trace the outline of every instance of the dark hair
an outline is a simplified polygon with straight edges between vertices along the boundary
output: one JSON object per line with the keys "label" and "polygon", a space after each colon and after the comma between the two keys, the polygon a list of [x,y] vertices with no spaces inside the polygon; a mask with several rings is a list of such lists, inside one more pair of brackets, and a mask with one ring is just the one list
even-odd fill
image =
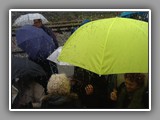
{"label": "dark hair", "polygon": [[124,73],[124,78],[130,80],[131,82],[135,82],[134,81],[138,84],[137,85],[141,87],[142,86],[144,86],[145,80],[145,75],[141,73],[126,73],[125,75]]}
{"label": "dark hair", "polygon": [[42,19],[34,19],[34,21],[37,20],[40,22],[42,22]]}

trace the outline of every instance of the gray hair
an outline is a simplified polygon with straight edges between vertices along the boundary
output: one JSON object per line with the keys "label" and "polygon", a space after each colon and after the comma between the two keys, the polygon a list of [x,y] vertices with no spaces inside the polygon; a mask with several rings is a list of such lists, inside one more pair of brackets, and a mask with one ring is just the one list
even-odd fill
{"label": "gray hair", "polygon": [[70,87],[70,82],[66,75],[64,74],[53,74],[50,78],[48,83],[47,88],[49,94],[54,94],[65,95],[70,93],[71,85]]}

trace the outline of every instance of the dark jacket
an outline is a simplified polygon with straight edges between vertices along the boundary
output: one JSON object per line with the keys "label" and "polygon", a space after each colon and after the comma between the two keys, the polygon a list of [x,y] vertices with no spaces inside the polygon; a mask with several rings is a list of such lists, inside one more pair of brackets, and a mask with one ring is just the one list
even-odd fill
{"label": "dark jacket", "polygon": [[[80,81],[81,85],[76,87],[76,88],[80,88],[73,91],[75,92],[79,95],[80,99],[84,105],[88,108],[106,108],[108,107],[107,98],[107,94],[108,90],[107,86],[108,84],[105,76],[100,76],[96,74],[81,68],[77,67],[75,67],[74,76],[75,79]],[[86,94],[85,87],[89,84],[91,84],[92,85],[94,90],[93,93],[94,94],[88,95]]]}
{"label": "dark jacket", "polygon": [[77,95],[69,94],[71,95],[47,95],[47,96],[43,98],[41,106],[42,109],[65,109],[78,108],[76,109],[80,108],[84,108],[83,107],[81,103],[78,99]]}
{"label": "dark jacket", "polygon": [[55,44],[56,48],[54,49],[57,49],[59,47],[58,42],[55,35],[54,34],[52,30],[47,27],[43,25],[41,27],[51,38],[52,36],[53,41]]}
{"label": "dark jacket", "polygon": [[143,99],[145,91],[145,87],[142,87],[138,89],[134,92],[132,93],[128,93],[126,90],[126,88],[124,84],[121,86],[121,89],[118,96],[117,107],[117,108],[121,108],[121,109],[125,108],[130,109],[144,109],[146,108],[144,103],[143,100],[145,99]]}

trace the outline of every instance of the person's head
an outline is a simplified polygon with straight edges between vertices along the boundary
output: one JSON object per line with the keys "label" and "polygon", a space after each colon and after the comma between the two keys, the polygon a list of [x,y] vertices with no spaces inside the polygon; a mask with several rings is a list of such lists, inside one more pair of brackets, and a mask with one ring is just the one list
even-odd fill
{"label": "person's head", "polygon": [[33,20],[34,24],[32,24],[36,27],[40,28],[42,25],[42,20],[40,19],[35,19]]}
{"label": "person's head", "polygon": [[70,93],[71,85],[70,87],[70,82],[68,78],[65,74],[53,74],[50,78],[48,82],[47,89],[48,94],[55,94],[62,95],[66,95]]}
{"label": "person's head", "polygon": [[143,86],[144,86],[145,82],[145,75],[140,73],[127,73],[125,74],[124,75],[125,81],[125,85],[128,92],[132,92]]}

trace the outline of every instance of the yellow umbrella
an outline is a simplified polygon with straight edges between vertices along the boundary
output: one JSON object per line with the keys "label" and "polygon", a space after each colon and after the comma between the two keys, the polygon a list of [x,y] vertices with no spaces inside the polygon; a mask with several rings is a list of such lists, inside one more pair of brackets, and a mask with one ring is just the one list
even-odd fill
{"label": "yellow umbrella", "polygon": [[58,58],[59,61],[67,62],[68,63],[88,70],[98,74],[101,75],[111,74],[126,73],[148,73],[148,23],[143,21],[136,20],[127,18],[120,18],[116,17],[116,18],[101,19],[87,23],[78,29],[72,34],[64,45],[64,46]]}

